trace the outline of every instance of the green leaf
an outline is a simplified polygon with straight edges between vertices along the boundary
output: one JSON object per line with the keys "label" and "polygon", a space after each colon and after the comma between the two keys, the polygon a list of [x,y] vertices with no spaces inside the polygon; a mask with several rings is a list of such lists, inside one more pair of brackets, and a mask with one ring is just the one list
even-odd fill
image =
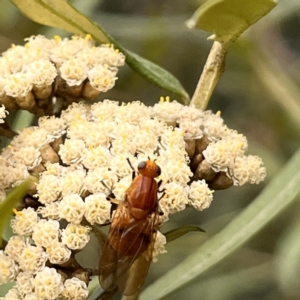
{"label": "green leaf", "polygon": [[277,275],[277,279],[281,290],[284,294],[287,299],[297,299],[300,293],[300,288],[298,280],[300,273],[300,245],[299,232],[300,228],[299,211],[295,213],[297,219],[284,231],[287,232],[279,242],[279,246],[277,250],[276,256],[275,265],[276,270],[278,270]]}
{"label": "green leaf", "polygon": [[198,9],[191,18],[187,22],[187,26],[190,28],[198,28],[215,34],[211,37],[215,40],[227,42],[236,40],[245,30],[264,16],[272,10],[277,4],[277,0],[208,0],[201,6]]}
{"label": "green leaf", "polygon": [[98,43],[105,43],[110,42],[100,27],[96,23],[92,21],[82,14],[74,7],[71,4],[64,0],[10,0],[19,9],[29,18],[36,22],[44,25],[56,27],[78,35],[87,34],[87,33],[97,38]]}
{"label": "green leaf", "polygon": [[170,73],[164,69],[148,60],[134,53],[123,48],[123,50],[126,56],[126,61],[129,66],[135,71],[143,76],[156,85],[181,97],[181,99],[177,99],[184,104],[189,104],[189,96],[179,81]]}
{"label": "green leaf", "polygon": [[197,226],[182,226],[182,227],[174,229],[174,230],[169,231],[166,233],[164,233],[165,236],[167,240],[167,244],[168,243],[184,235],[189,232],[194,231],[206,232],[204,230]]}
{"label": "green leaf", "polygon": [[181,99],[177,99],[185,105],[189,104],[189,96],[179,81],[170,73],[164,69],[148,60],[126,49],[110,37],[110,41],[122,52],[126,55],[126,62],[131,68],[131,69],[135,71],[141,75],[149,81],[160,87],[177,95],[181,97]]}
{"label": "green leaf", "polygon": [[1,215],[0,222],[0,245],[2,241],[2,236],[7,223],[9,220],[12,214],[13,209],[21,202],[23,197],[27,194],[28,188],[32,181],[31,179],[28,179],[15,188],[10,192],[4,201],[0,203],[0,217]]}
{"label": "green leaf", "polygon": [[68,2],[64,0],[11,0],[25,15],[34,21],[41,24],[60,28],[75,34],[89,34],[99,43],[105,43],[109,42],[113,44],[123,52],[126,57],[126,62],[131,68],[149,81],[166,90],[180,96],[178,100],[188,105],[189,100],[189,96],[180,83],[172,74],[155,64],[137,55],[126,49],[120,44],[115,41],[104,29],[80,12]]}
{"label": "green leaf", "polygon": [[141,300],[150,299],[160,299],[173,292],[177,289],[186,284],[215,265],[223,260],[248,241],[265,226],[283,211],[286,207],[292,203],[300,192],[300,151],[299,149],[282,170],[280,174],[276,176],[256,199],[238,216],[222,230],[202,245],[185,260],[180,263],[175,267],[163,276],[159,278],[142,293],[140,298]]}

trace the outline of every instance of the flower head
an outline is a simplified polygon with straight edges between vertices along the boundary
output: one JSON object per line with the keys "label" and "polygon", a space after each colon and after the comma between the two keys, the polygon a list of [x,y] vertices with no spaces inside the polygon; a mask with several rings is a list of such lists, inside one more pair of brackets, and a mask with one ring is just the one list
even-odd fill
{"label": "flower head", "polygon": [[[27,38],[24,46],[13,46],[2,54],[0,61],[0,104],[6,104],[8,109],[24,109],[38,115],[53,113],[55,111],[50,112],[50,108],[56,103],[58,98],[65,103],[78,102],[82,98],[89,100],[93,100],[98,96],[100,92],[106,92],[114,86],[117,79],[118,67],[124,65],[126,57],[111,45],[102,45],[96,47],[89,34],[85,37],[74,36],[70,39],[66,38],[62,39],[56,36],[52,39],[48,39],[43,36],[39,35]],[[0,120],[3,119],[0,111]]]}
{"label": "flower head", "polygon": [[[148,107],[138,101],[128,104],[121,104],[108,100],[91,105],[80,103],[72,103],[59,117],[41,117],[37,126],[24,129],[1,154],[0,161],[3,167],[0,173],[9,175],[0,177],[0,188],[4,194],[23,179],[33,175],[38,182],[31,192],[39,208],[26,208],[15,212],[12,227],[17,236],[11,238],[2,254],[3,265],[10,270],[3,275],[2,281],[17,280],[17,293],[30,299],[87,299],[87,283],[68,274],[63,277],[53,268],[45,267],[51,264],[57,267],[70,265],[74,267],[74,255],[86,247],[90,240],[91,231],[99,224],[105,224],[112,220],[114,205],[124,200],[132,181],[133,175],[138,173],[137,166],[140,161],[154,160],[161,169],[161,173],[155,180],[162,181],[158,193],[159,216],[149,216],[155,223],[155,229],[168,220],[170,215],[180,212],[190,205],[201,212],[212,204],[214,190],[227,188],[233,185],[256,184],[264,179],[266,172],[260,158],[246,154],[248,144],[245,136],[227,128],[219,114],[200,111],[192,107],[186,107],[177,102],[171,102],[167,99],[152,107]],[[111,85],[115,79],[116,66],[122,63],[122,56],[113,53],[111,46],[103,49],[117,57],[106,60],[111,66],[96,67],[101,59],[96,56],[94,61],[90,55],[90,42],[82,40],[71,40],[76,46],[63,48],[67,41],[57,41],[60,50],[49,50],[56,64],[61,66],[72,65],[68,55],[78,55],[85,60],[85,66],[103,71],[106,75],[114,73],[109,79],[103,81],[96,79],[97,88],[103,84]],[[157,260],[158,254],[164,253],[166,240],[164,235],[155,230],[151,246],[143,254],[148,259]],[[38,39],[32,39],[33,47],[39,47]],[[70,78],[76,79],[82,70],[78,70]],[[49,45],[54,48],[58,46],[55,42]],[[26,284],[26,278],[30,278],[30,283]]]}

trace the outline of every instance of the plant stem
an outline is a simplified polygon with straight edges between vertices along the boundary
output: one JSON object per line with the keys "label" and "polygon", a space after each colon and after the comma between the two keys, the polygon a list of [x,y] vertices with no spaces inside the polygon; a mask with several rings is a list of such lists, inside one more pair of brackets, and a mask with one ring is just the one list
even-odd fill
{"label": "plant stem", "polygon": [[225,60],[229,43],[230,42],[221,42],[215,41],[212,46],[210,53],[208,57],[194,94],[192,99],[190,105],[194,105],[197,109],[205,110],[206,108],[212,93],[220,77],[224,71],[225,65]]}

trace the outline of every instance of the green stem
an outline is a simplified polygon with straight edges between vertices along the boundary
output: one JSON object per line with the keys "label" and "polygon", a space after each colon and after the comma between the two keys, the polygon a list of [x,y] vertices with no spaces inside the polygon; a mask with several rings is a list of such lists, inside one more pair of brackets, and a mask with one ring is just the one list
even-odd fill
{"label": "green stem", "polygon": [[209,101],[213,91],[220,77],[224,71],[225,65],[225,60],[229,43],[230,42],[226,42],[220,43],[222,42],[215,41],[212,47],[201,75],[199,81],[192,99],[190,105],[194,105],[197,109],[205,110]]}

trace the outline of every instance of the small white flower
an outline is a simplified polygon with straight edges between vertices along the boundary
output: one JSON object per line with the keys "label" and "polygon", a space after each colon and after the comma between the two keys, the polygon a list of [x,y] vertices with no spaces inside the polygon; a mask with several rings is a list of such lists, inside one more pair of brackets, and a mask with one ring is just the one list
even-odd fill
{"label": "small white flower", "polygon": [[46,167],[46,171],[41,175],[53,175],[58,177],[66,173],[66,168],[62,166],[58,163],[54,163],[46,162],[45,167]]}
{"label": "small white flower", "polygon": [[37,246],[41,246],[45,248],[50,247],[53,243],[58,242],[58,239],[60,235],[60,226],[58,221],[54,220],[47,220],[41,219],[43,220],[39,220],[39,221],[34,228],[32,235],[32,238]]}
{"label": "small white flower", "polygon": [[77,115],[76,120],[74,120],[69,124],[67,132],[67,137],[71,140],[80,140],[84,141],[86,145],[90,146],[91,145],[86,142],[86,140],[90,134],[94,134],[93,133],[92,131],[96,129],[98,127],[92,126],[96,124],[90,122],[84,118],[81,117],[81,115]]}
{"label": "small white flower", "polygon": [[247,160],[249,171],[249,180],[251,184],[257,184],[264,180],[266,176],[266,169],[263,165],[262,159],[260,157],[256,156],[249,155],[248,157],[247,155]]}
{"label": "small white flower", "polygon": [[60,178],[55,175],[44,173],[40,176],[37,186],[37,192],[36,196],[40,197],[39,198],[39,202],[43,204],[48,204],[53,202],[56,201],[61,193],[61,184]]}
{"label": "small white flower", "polygon": [[68,261],[71,255],[71,250],[66,247],[63,243],[57,242],[55,242],[49,246],[46,250],[49,260],[52,264],[62,264]]}
{"label": "small white flower", "polygon": [[220,141],[209,144],[207,148],[203,151],[203,155],[207,161],[211,164],[213,170],[217,172],[223,171],[227,171],[229,166],[231,166],[234,160],[234,157],[229,154],[231,154],[230,149],[231,142],[228,140],[220,140]]}
{"label": "small white flower", "polygon": [[88,66],[82,61],[79,60],[75,58],[70,58],[70,59],[64,62],[61,66],[59,70],[60,70],[61,77],[67,82],[68,86],[79,86],[87,77],[88,70]]}
{"label": "small white flower", "polygon": [[53,300],[57,299],[63,290],[63,284],[61,280],[61,275],[57,273],[56,269],[47,267],[45,267],[42,271],[38,272],[35,277],[32,281],[33,287],[34,285],[35,294],[41,299]]}
{"label": "small white flower", "polygon": [[184,136],[184,132],[179,129],[175,128],[176,129],[171,128],[167,128],[160,136],[160,147],[165,150],[170,150],[177,151],[182,149],[183,151],[185,148],[185,143],[183,138]]}
{"label": "small white flower", "polygon": [[108,121],[115,121],[115,117],[118,115],[119,107],[119,102],[115,101],[105,100],[103,102],[99,102],[95,103],[91,106],[91,111],[90,111],[92,118],[93,121],[103,120]]}
{"label": "small white flower", "polygon": [[30,176],[30,175],[26,166],[22,164],[19,164],[10,170],[12,172],[9,174],[7,174],[9,179],[8,179],[11,184],[11,187],[15,187],[19,185],[26,179]]}
{"label": "small white flower", "polygon": [[12,258],[4,254],[4,253],[1,249],[0,251],[0,285],[7,283],[14,280],[18,270],[17,266]]}
{"label": "small white flower", "polygon": [[193,174],[190,169],[189,167],[183,159],[175,161],[176,160],[171,160],[167,161],[167,162],[162,170],[162,173],[160,178],[165,182],[175,182],[180,184],[183,186],[187,185],[187,184],[190,180],[190,178]]}
{"label": "small white flower", "polygon": [[110,144],[109,144],[112,139],[112,133],[116,124],[113,122],[104,122],[100,120],[96,123],[88,122],[89,127],[88,125],[86,128],[88,130],[88,134],[85,135],[84,138],[85,143],[90,147],[96,148],[100,146],[104,147],[109,148]]}
{"label": "small white flower", "polygon": [[[146,119],[149,119],[151,114],[151,110],[141,102],[139,101],[134,101],[126,104],[127,105],[123,104],[118,108],[118,113],[116,117],[116,121],[120,124],[121,129],[125,127],[130,124],[135,126],[138,125]],[[129,130],[127,134],[132,134]],[[120,134],[123,135],[123,133]]]}
{"label": "small white flower", "polygon": [[159,231],[157,231],[155,240],[154,245],[152,256],[152,258],[153,262],[157,262],[157,256],[161,254],[167,253],[166,249],[165,248],[166,242],[167,244],[166,237]]}
{"label": "small white flower", "polygon": [[81,194],[82,191],[84,187],[85,177],[86,173],[84,169],[79,167],[77,170],[75,170],[66,172],[65,176],[61,178],[61,187],[62,195],[63,197],[68,195],[75,194]]}
{"label": "small white flower", "polygon": [[188,192],[189,204],[196,208],[197,210],[201,211],[209,207],[213,199],[213,191],[209,189],[208,185],[206,184],[205,180],[200,180],[198,181],[193,181],[191,185]]}
{"label": "small white flower", "polygon": [[64,141],[66,142],[65,143],[60,145],[60,149],[58,153],[60,157],[65,164],[77,163],[81,161],[82,159],[82,154],[86,148],[85,143],[81,140],[68,139]]}
{"label": "small white flower", "polygon": [[109,68],[108,66],[98,65],[88,71],[88,78],[92,87],[99,91],[104,92],[108,91],[110,89],[115,85],[117,69]]}
{"label": "small white flower", "polygon": [[120,155],[113,157],[111,161],[110,162],[110,167],[115,174],[119,177],[121,178],[125,177],[129,175],[132,176],[133,171],[130,165],[131,164],[133,166],[137,166],[138,165],[137,158],[131,155],[124,154],[120,154]]}
{"label": "small white flower", "polygon": [[109,195],[116,183],[118,179],[115,173],[107,168],[97,168],[89,171],[86,177],[85,182],[85,187],[89,192],[94,193],[103,193],[107,195]]}
{"label": "small white flower", "polygon": [[84,157],[82,163],[87,169],[93,169],[101,167],[108,167],[112,158],[112,156],[109,150],[105,147],[99,146],[95,148],[91,147],[85,151],[83,155]]}
{"label": "small white flower", "polygon": [[153,133],[151,131],[143,130],[139,130],[132,140],[135,145],[137,153],[138,152],[153,152],[157,149],[158,141],[158,136],[157,136]]}
{"label": "small white flower", "polygon": [[40,153],[40,151],[34,147],[30,146],[25,146],[27,147],[21,147],[17,149],[14,152],[14,156],[13,158],[17,164],[23,164],[30,170],[32,169],[41,163],[42,159]]}
{"label": "small white flower", "polygon": [[35,148],[39,149],[53,141],[55,139],[43,128],[42,128],[35,126],[37,127],[29,127],[20,132],[18,136],[12,141],[11,145],[14,146],[16,145],[21,147],[23,146],[27,146],[29,145]]}
{"label": "small white flower", "polygon": [[115,50],[113,45],[106,45],[104,44],[99,47],[92,49],[91,56],[92,54],[92,63],[95,64],[105,64],[116,67],[124,65],[125,61],[125,56],[116,49]]}
{"label": "small white flower", "polygon": [[75,224],[79,224],[81,221],[84,215],[85,210],[85,206],[84,202],[80,196],[81,195],[75,194],[64,196],[59,205],[59,214],[60,218],[66,219],[67,221]]}
{"label": "small white flower", "polygon": [[136,152],[136,146],[132,139],[133,138],[129,138],[128,135],[123,135],[122,137],[115,139],[112,142],[112,146],[111,151],[112,155],[117,156],[121,154],[126,154],[129,156],[131,156],[135,154]]}
{"label": "small white flower", "polygon": [[42,128],[48,132],[51,135],[56,138],[60,137],[62,135],[66,132],[66,123],[63,119],[59,118],[57,118],[54,116],[46,116],[39,118],[38,123],[40,128]]}
{"label": "small white flower", "polygon": [[24,66],[23,71],[32,75],[32,82],[35,86],[40,87],[44,87],[49,86],[51,85],[58,74],[54,64],[47,59],[38,59]]}
{"label": "small white flower", "polygon": [[49,39],[42,35],[37,35],[35,36],[33,35],[29,37],[24,39],[26,42],[25,46],[28,48],[31,48],[36,49],[40,51],[45,51],[49,54],[52,50],[58,44],[57,39]]}
{"label": "small white flower", "polygon": [[78,117],[79,118],[83,120],[87,120],[89,116],[90,106],[82,102],[78,103],[74,102],[72,104],[68,106],[68,108],[61,113],[61,118],[69,125],[74,122],[78,121]]}
{"label": "small white flower", "polygon": [[231,170],[228,171],[230,178],[232,178],[233,182],[234,185],[241,186],[248,182],[249,180],[249,172],[247,162],[247,157],[245,156],[243,157],[237,157],[235,160]]}
{"label": "small white flower", "polygon": [[7,110],[5,110],[5,106],[3,105],[1,105],[0,108],[0,124],[5,122],[4,121],[4,120],[6,116],[7,115],[9,114]]}
{"label": "small white flower", "polygon": [[263,167],[262,161],[259,157],[248,155],[250,156],[238,157],[236,158],[233,166],[229,173],[230,178],[232,178],[234,183],[234,185],[239,185],[239,186],[243,185],[248,182],[252,184],[256,183],[257,184],[262,181],[263,181],[266,175],[266,171],[265,167]]}
{"label": "small white flower", "polygon": [[67,228],[62,230],[62,243],[66,245],[69,248],[73,250],[78,250],[83,248],[87,244],[90,239],[89,232],[91,229],[90,227],[73,224],[68,224]]}
{"label": "small white flower", "polygon": [[162,96],[160,102],[154,105],[153,109],[153,113],[154,111],[156,117],[165,121],[168,125],[173,125],[174,127],[180,115],[180,111],[183,109],[183,105],[175,101],[169,103],[169,99],[165,100]]}
{"label": "small white flower", "polygon": [[207,136],[210,141],[216,141],[220,139],[225,136],[228,129],[226,125],[223,124],[223,119],[221,118],[219,113],[215,114],[214,114],[210,111],[206,111],[204,112],[203,113],[203,123],[202,127],[203,133]]}
{"label": "small white flower", "polygon": [[17,236],[13,236],[9,239],[7,244],[5,248],[5,253],[13,259],[18,262],[19,260],[19,258],[25,246],[26,246],[24,237],[19,235],[15,235]]}
{"label": "small white flower", "polygon": [[56,220],[58,220],[60,219],[59,214],[59,201],[56,201],[56,202],[45,204],[45,206],[42,206],[38,207],[37,212],[39,215],[40,213],[42,217],[45,218]]}
{"label": "small white flower", "polygon": [[19,72],[20,73],[15,73],[8,76],[5,83],[4,88],[6,95],[14,97],[18,97],[25,96],[30,92],[33,86],[32,79],[31,75],[29,73],[25,73]]}
{"label": "small white flower", "polygon": [[106,195],[102,193],[96,193],[85,198],[85,218],[92,226],[94,223],[103,224],[110,219],[110,215],[111,203],[106,199]]}
{"label": "small white flower", "polygon": [[183,186],[175,182],[171,182],[166,184],[165,183],[162,187],[164,190],[164,194],[163,198],[159,201],[159,206],[163,209],[161,210],[165,211],[163,207],[167,206],[169,208],[167,209],[171,214],[182,210],[185,209],[186,205],[188,202],[187,193]]}
{"label": "small white flower", "polygon": [[50,59],[58,65],[64,64],[62,63],[72,57],[73,57],[78,53],[84,49],[89,48],[93,45],[92,44],[91,40],[89,40],[79,37],[74,36],[72,39],[63,39],[63,40],[58,37],[56,37],[56,46],[51,49]]}
{"label": "small white flower", "polygon": [[32,234],[33,230],[37,223],[39,219],[37,214],[35,210],[34,209],[29,207],[29,208],[24,209],[21,211],[15,211],[16,215],[14,219],[11,222],[11,226],[14,232],[20,235],[23,235],[28,236]]}
{"label": "small white flower", "polygon": [[21,254],[19,259],[20,269],[26,272],[33,274],[35,274],[40,271],[44,269],[47,259],[47,255],[42,248],[42,247],[30,245],[26,245],[23,250]]}
{"label": "small white flower", "polygon": [[68,300],[83,300],[87,299],[89,292],[86,283],[82,281],[75,277],[68,279],[64,282],[64,290],[62,291],[62,295],[63,299]]}
{"label": "small white flower", "polygon": [[201,120],[194,121],[192,120],[188,120],[184,119],[184,120],[180,122],[180,128],[184,134],[185,138],[188,139],[192,139],[190,138],[197,139],[195,138],[200,139],[203,135],[203,133],[201,129]]}
{"label": "small white flower", "polygon": [[33,291],[33,287],[32,283],[33,275],[29,273],[24,272],[20,272],[17,277],[16,280],[16,286],[20,294],[24,297],[28,294],[31,294]]}

